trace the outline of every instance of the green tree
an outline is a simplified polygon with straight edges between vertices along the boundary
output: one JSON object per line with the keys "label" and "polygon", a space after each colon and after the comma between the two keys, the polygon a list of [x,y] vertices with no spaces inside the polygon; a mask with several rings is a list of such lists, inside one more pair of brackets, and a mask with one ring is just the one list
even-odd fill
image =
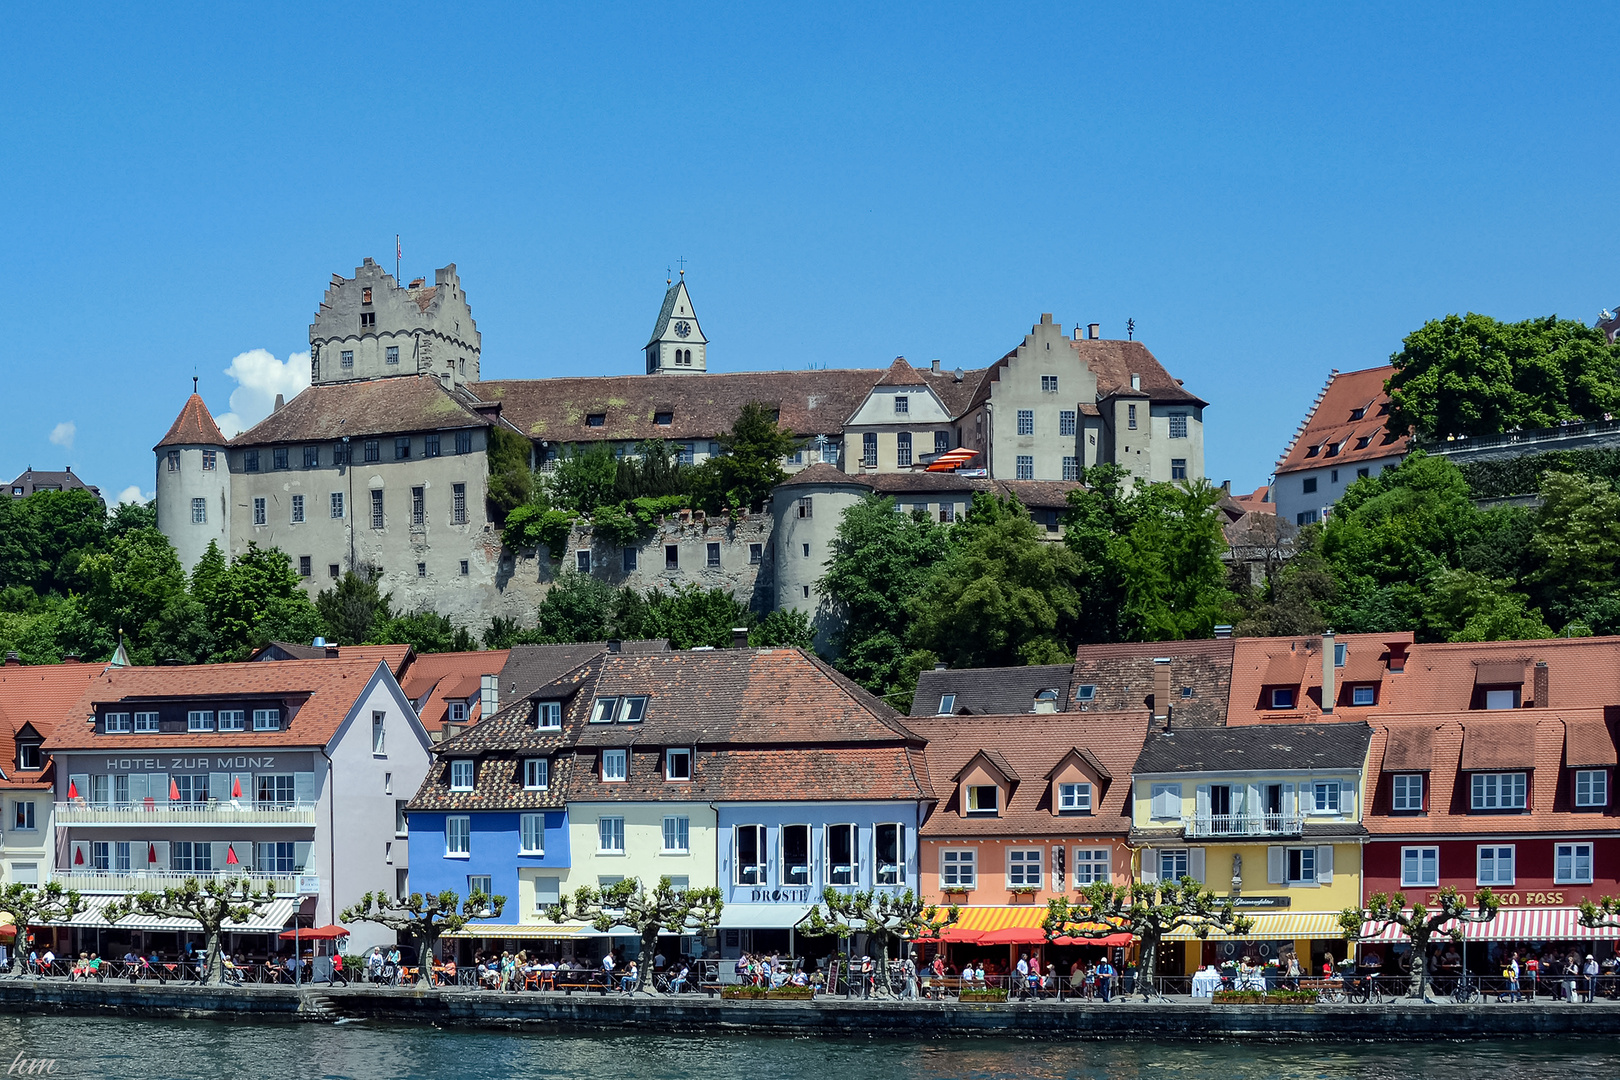
{"label": "green tree", "polygon": [[720,588],[704,589],[692,582],[669,591],[654,588],[647,593],[645,616],[632,634],[629,619],[621,619],[616,636],[623,638],[667,638],[674,649],[689,649],[705,645],[717,648],[731,647],[733,628],[752,628],[754,614],[729,592]]}
{"label": "green tree", "polygon": [[1529,577],[1537,591],[1558,614],[1568,617],[1580,615],[1620,587],[1620,496],[1608,480],[1562,472],[1548,472],[1541,478],[1541,506],[1535,514],[1529,547],[1534,568]]}
{"label": "green tree", "polygon": [[798,448],[799,442],[792,432],[779,426],[775,411],[756,401],[743,406],[730,432],[718,438],[723,453],[688,471],[694,502],[710,513],[760,507],[768,503],[771,493],[786,477],[782,460]]}
{"label": "green tree", "polygon": [[807,615],[801,610],[779,608],[768,613],[750,633],[749,645],[758,648],[770,648],[785,647],[809,650],[813,648],[815,631]]}
{"label": "green tree", "polygon": [[1444,640],[1457,642],[1542,639],[1554,636],[1538,609],[1529,607],[1528,598],[1513,590],[1511,580],[1490,578],[1467,570],[1446,570],[1436,573],[1429,583],[1425,619],[1425,637],[1431,640]]}
{"label": "green tree", "polygon": [[943,559],[949,547],[948,530],[924,513],[897,514],[891,498],[870,496],[846,510],[839,523],[819,587],[831,607],[836,664],[841,671],[881,697],[897,693],[908,698],[915,684],[906,685],[902,670],[909,652],[906,642],[909,627],[908,602],[922,590],[934,566]]}
{"label": "green tree", "polygon": [[602,506],[615,504],[615,491],[620,465],[609,444],[594,443],[581,446],[570,445],[565,447],[553,470],[546,479],[546,493],[553,507],[588,516]]}
{"label": "green tree", "polygon": [[637,984],[631,990],[642,989],[649,985],[660,932],[677,935],[708,935],[716,929],[723,904],[718,888],[674,888],[669,876],[663,876],[652,890],[645,889],[639,878],[627,878],[600,888],[581,886],[572,897],[565,895],[545,910],[547,918],[556,923],[577,919],[588,922],[600,933],[606,934],[615,926],[625,926],[635,931],[640,943]]}
{"label": "green tree", "polygon": [[78,565],[86,556],[106,549],[106,509],[99,499],[88,491],[82,490],[40,492],[21,499],[6,499],[0,510],[0,587],[24,584],[40,596],[63,595],[82,585]]}
{"label": "green tree", "polygon": [[614,498],[621,503],[633,501],[640,498],[655,498],[687,496],[690,492],[688,470],[680,462],[679,452],[673,443],[659,438],[638,443],[634,453],[619,460],[615,483]]}
{"label": "green tree", "polygon": [[504,909],[506,896],[490,896],[474,889],[464,902],[452,889],[436,894],[412,893],[408,898],[400,899],[384,889],[362,895],[358,902],[342,911],[339,917],[341,922],[368,921],[407,936],[418,948],[418,986],[429,986],[432,961],[437,955],[437,945],[444,934],[461,931],[470,921],[498,918]]}
{"label": "green tree", "polygon": [[218,560],[205,555],[193,572],[193,596],[199,601],[214,632],[213,651],[209,661],[243,660],[251,651],[273,640],[307,641],[325,632],[321,616],[305,592],[288,556],[276,548],[262,549],[253,543],[221,573]]}
{"label": "green tree", "polygon": [[130,654],[136,663],[150,664],[159,659],[191,659],[174,656],[169,639],[177,603],[187,594],[187,580],[176,553],[166,536],[154,528],[140,528],[123,532],[112,541],[110,550],[86,555],[78,567],[85,584],[85,609],[90,618],[102,626],[121,629],[127,634]]}
{"label": "green tree", "polygon": [[357,645],[369,641],[374,629],[386,625],[394,616],[391,605],[392,594],[383,592],[378,583],[382,574],[373,567],[363,565],[359,572],[350,569],[334,586],[319,593],[314,602],[325,627],[327,640],[338,645]]}
{"label": "green tree", "polygon": [[1286,564],[1262,592],[1249,598],[1247,609],[1236,625],[1236,634],[1247,637],[1315,635],[1330,628],[1324,612],[1337,600],[1338,584],[1330,568],[1317,549],[1320,527],[1312,524],[1300,536],[1298,553]]}
{"label": "green tree", "polygon": [[39,887],[13,882],[0,891],[0,910],[11,915],[18,932],[15,951],[19,959],[14,962],[14,973],[19,977],[26,973],[26,966],[19,958],[26,956],[32,937],[32,929],[66,922],[85,910],[86,905],[78,891],[64,888],[59,882],[51,881]]}
{"label": "green tree", "polygon": [[1073,902],[1064,897],[1050,898],[1043,928],[1048,940],[1061,936],[1093,940],[1127,932],[1140,940],[1140,962],[1136,985],[1145,1001],[1157,994],[1156,967],[1159,945],[1175,930],[1187,928],[1202,940],[1215,930],[1242,936],[1252,930],[1252,921],[1236,913],[1232,898],[1220,898],[1191,877],[1184,877],[1178,882],[1139,881],[1123,886],[1098,881],[1080,892]]}
{"label": "green tree", "polygon": [[1366,925],[1372,924],[1371,937],[1376,938],[1392,926],[1398,927],[1411,941],[1411,964],[1408,998],[1427,1000],[1427,965],[1429,942],[1442,926],[1451,925],[1447,935],[1454,941],[1462,939],[1462,924],[1486,922],[1494,919],[1500,907],[1500,901],[1489,887],[1480,888],[1475,895],[1477,909],[1471,912],[1465,898],[1454,886],[1444,886],[1434,895],[1434,908],[1415,901],[1408,910],[1405,894],[1397,892],[1393,896],[1379,891],[1369,897],[1365,908],[1347,908],[1340,914],[1340,922],[1346,938],[1352,941],[1359,940]]}
{"label": "green tree", "polygon": [[428,610],[420,610],[397,616],[375,627],[367,644],[409,644],[417,654],[472,651],[477,646],[467,628],[456,627],[448,617]]}
{"label": "green tree", "polygon": [[1064,641],[1079,612],[1079,598],[1073,583],[1079,565],[1075,554],[1062,545],[1049,542],[1021,504],[976,493],[969,511],[953,531],[949,549],[905,607],[912,621],[910,643],[943,658],[955,668],[1065,662],[1074,656]]}
{"label": "green tree", "polygon": [[206,967],[201,983],[218,983],[223,977],[223,962],[220,946],[222,930],[229,924],[246,924],[259,911],[275,900],[274,891],[268,887],[256,888],[249,877],[199,880],[192,876],[158,894],[148,891],[124,896],[108,904],[102,915],[112,925],[133,914],[164,919],[186,919],[199,923],[206,938]]}
{"label": "green tree", "polygon": [[532,468],[532,442],[520,434],[496,422],[489,430],[487,457],[489,474],[487,498],[497,520],[503,520],[510,511],[528,502],[534,492],[534,481]]}
{"label": "green tree", "polygon": [[1388,384],[1392,404],[1387,429],[1400,436],[1413,429],[1426,436],[1488,435],[1520,428],[1546,428],[1567,420],[1596,419],[1620,405],[1620,383],[1615,376],[1620,353],[1597,328],[1551,316],[1507,324],[1477,313],[1432,320],[1404,338],[1402,350],[1390,358],[1396,369]]}
{"label": "green tree", "polygon": [[926,902],[910,889],[897,892],[862,890],[847,893],[827,887],[818,904],[812,906],[800,925],[805,933],[814,936],[832,935],[844,940],[856,934],[866,934],[879,948],[877,971],[880,994],[888,987],[888,961],[891,943],[904,939],[938,936],[939,932],[960,920],[961,910],[957,904],[944,909]]}
{"label": "green tree", "polygon": [[619,594],[609,583],[590,575],[567,570],[557,576],[538,607],[535,639],[540,642],[557,643],[603,641],[615,636],[615,616]]}

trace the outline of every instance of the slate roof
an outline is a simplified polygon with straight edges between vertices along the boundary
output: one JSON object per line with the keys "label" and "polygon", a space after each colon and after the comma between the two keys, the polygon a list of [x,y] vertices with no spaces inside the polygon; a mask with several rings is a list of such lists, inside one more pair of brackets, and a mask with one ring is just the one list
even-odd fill
{"label": "slate roof", "polygon": [[[386,672],[387,664],[375,659],[326,659],[109,669],[97,676],[65,713],[45,744],[48,750],[148,749],[156,745],[178,748],[232,746],[325,746],[330,742],[379,667]],[[213,701],[234,697],[258,697],[283,700],[288,710],[280,731],[97,734],[88,720],[98,704],[192,698]]]}
{"label": "slate roof", "polygon": [[409,644],[342,646],[316,646],[285,642],[271,642],[249,656],[249,662],[270,662],[286,660],[308,660],[332,658],[349,659],[380,660],[399,678],[417,657]]}
{"label": "slate roof", "polygon": [[[507,661],[499,674],[500,701],[507,703],[528,695],[596,656],[607,652],[607,644],[602,642],[571,644],[518,645],[509,650]],[[620,650],[625,653],[669,651],[668,639],[651,640],[620,642]]]}
{"label": "slate roof", "polygon": [[[1146,711],[1153,705],[1155,658],[1171,657],[1171,691],[1175,727],[1221,726],[1227,722],[1228,698],[1232,676],[1233,639],[1205,639],[1168,642],[1081,645],[1076,650],[1070,693],[1077,698],[1084,686],[1095,687],[1091,702],[1074,702],[1095,711]],[[1191,689],[1191,695],[1183,696],[1185,689]]]}
{"label": "slate roof", "polygon": [[[25,472],[16,477],[7,488],[15,497],[26,497],[40,491],[61,491],[86,490],[100,498],[100,492],[98,487],[86,484],[68,468],[62,471],[35,470],[30,466]],[[19,496],[15,495],[18,488],[22,489]]]}
{"label": "slate roof", "polygon": [[42,771],[19,772],[16,737],[28,725],[43,739],[50,737],[74,703],[82,697],[87,686],[103,670],[99,664],[72,663],[49,665],[18,665],[8,663],[0,667],[0,788],[30,790],[50,788],[52,769],[48,759]]}
{"label": "slate roof", "polygon": [[1072,666],[1066,664],[992,668],[930,670],[920,673],[916,694],[913,698],[911,716],[936,716],[942,696],[953,693],[956,697],[952,712],[995,715],[1008,715],[1031,712],[1036,694],[1049,687],[1058,691],[1056,708],[1061,712],[1073,707],[1069,694]]}
{"label": "slate roof", "polygon": [[226,446],[226,440],[199,394],[193,393],[186,402],[167,434],[153,449],[174,445]]}
{"label": "slate roof", "polygon": [[1334,769],[1362,769],[1373,730],[1367,723],[1346,721],[1338,723],[1183,729],[1178,726],[1171,734],[1158,729],[1149,733],[1132,770],[1133,774],[1216,773]]}
{"label": "slate roof", "polygon": [[[1373,836],[1583,834],[1620,832],[1620,804],[1612,797],[1602,809],[1574,808],[1572,769],[1583,766],[1612,767],[1616,759],[1617,707],[1492,710],[1396,717],[1375,720],[1366,775],[1364,825]],[[1527,812],[1472,813],[1469,765],[1470,742],[1488,758],[1504,755],[1529,773]],[[1392,813],[1393,775],[1405,771],[1426,771],[1427,808],[1423,814]]]}
{"label": "slate roof", "polygon": [[[1069,714],[933,717],[908,722],[927,741],[927,757],[933,789],[939,801],[919,832],[924,836],[1070,836],[1126,835],[1130,823],[1130,771],[1140,751],[1149,720],[1145,714]],[[1019,778],[1003,812],[996,817],[963,816],[955,777],[980,752],[997,753]],[[1089,753],[1113,778],[1094,777],[1094,812],[1089,815],[1054,815],[1049,777],[1055,767],[1076,750]]]}
{"label": "slate roof", "polygon": [[[1277,475],[1329,465],[1341,465],[1405,454],[1410,446],[1410,437],[1391,435],[1385,427],[1390,400],[1384,389],[1385,382],[1394,374],[1394,368],[1389,365],[1352,372],[1334,371],[1274,469]],[[1361,417],[1354,418],[1355,410],[1361,410]]]}
{"label": "slate roof", "polygon": [[323,441],[422,431],[461,429],[490,426],[492,422],[471,407],[473,403],[446,389],[438,379],[427,376],[397,376],[314,386],[305,389],[269,417],[229,441],[231,447]]}
{"label": "slate roof", "polygon": [[[1182,403],[1201,406],[1208,404],[1183,387],[1140,341],[1093,339],[1067,342],[1096,376],[1098,401],[1118,396],[1145,398],[1155,403]],[[1006,366],[1019,352],[1016,347],[986,370],[970,404],[975,407],[990,399],[993,386]],[[1132,390],[1130,379],[1133,374],[1140,375],[1140,390]]]}

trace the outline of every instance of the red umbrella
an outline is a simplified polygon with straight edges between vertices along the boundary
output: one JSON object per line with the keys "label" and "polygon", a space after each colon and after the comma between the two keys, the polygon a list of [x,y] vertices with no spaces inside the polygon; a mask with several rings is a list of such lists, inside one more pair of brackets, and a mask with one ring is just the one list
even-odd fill
{"label": "red umbrella", "polygon": [[169,796],[172,801],[178,801],[180,797],[179,794],[176,780],[171,777],[170,794]]}
{"label": "red umbrella", "polygon": [[1044,944],[1047,939],[1043,930],[1029,927],[1011,927],[1003,929],[987,932],[980,936],[977,943],[983,945],[1029,945]]}
{"label": "red umbrella", "polygon": [[155,850],[155,845],[149,841],[148,860],[148,864],[155,864],[157,860]]}
{"label": "red umbrella", "polygon": [[240,776],[233,776],[232,794],[232,798],[241,798],[242,794],[240,780]]}
{"label": "red umbrella", "polygon": [[68,793],[69,799],[75,799],[79,797],[76,783],[70,779]]}
{"label": "red umbrella", "polygon": [[332,924],[326,926],[285,931],[279,936],[284,940],[293,940],[295,937],[308,940],[334,940],[350,936],[350,932],[345,928]]}
{"label": "red umbrella", "polygon": [[82,847],[76,847],[74,853],[74,865],[83,865],[84,861],[83,856],[83,851]]}
{"label": "red umbrella", "polygon": [[239,865],[239,860],[234,851],[234,845],[229,845],[226,860],[226,865]]}
{"label": "red umbrella", "polygon": [[1097,938],[1060,936],[1053,939],[1053,944],[1063,946],[1088,946],[1121,947],[1130,945],[1134,940],[1134,936],[1126,931]]}

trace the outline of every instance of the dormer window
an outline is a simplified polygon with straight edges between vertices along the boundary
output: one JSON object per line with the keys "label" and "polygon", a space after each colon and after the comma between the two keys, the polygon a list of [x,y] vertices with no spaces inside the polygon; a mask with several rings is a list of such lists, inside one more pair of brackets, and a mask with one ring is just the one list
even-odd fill
{"label": "dormer window", "polygon": [[673,412],[656,412],[654,418],[655,425],[660,426],[672,426],[673,420]]}
{"label": "dormer window", "polygon": [[1307,448],[1305,455],[1306,458],[1313,458],[1318,455],[1320,448],[1319,446],[1314,446]]}
{"label": "dormer window", "polygon": [[1063,783],[1059,785],[1059,808],[1061,813],[1070,814],[1089,814],[1092,810],[1092,785],[1088,783]]}
{"label": "dormer window", "polygon": [[467,712],[466,702],[456,701],[449,704],[449,712],[448,717],[451,722],[462,722],[466,720]]}
{"label": "dormer window", "polygon": [[601,757],[601,779],[606,782],[623,782],[627,775],[627,750],[620,749],[614,750],[602,750]]}
{"label": "dormer window", "polygon": [[1058,689],[1048,688],[1039,691],[1035,696],[1031,711],[1039,713],[1057,711],[1059,693]]}
{"label": "dormer window", "polygon": [[1484,693],[1484,708],[1488,710],[1501,710],[1517,708],[1520,690],[1516,688],[1510,689],[1487,689]]}
{"label": "dormer window", "polygon": [[1376,687],[1371,685],[1355,686],[1351,688],[1352,705],[1359,706],[1370,706],[1376,704]]}
{"label": "dormer window", "polygon": [[469,792],[474,790],[474,762],[470,759],[459,759],[451,761],[450,776],[450,790],[454,792]]}
{"label": "dormer window", "polygon": [[1357,421],[1363,419],[1366,413],[1366,409],[1363,407],[1361,408],[1356,408],[1351,411],[1350,418],[1351,421]]}
{"label": "dormer window", "polygon": [[619,699],[615,697],[596,698],[590,719],[590,723],[609,723],[613,721],[617,712]]}
{"label": "dormer window", "polygon": [[666,780],[673,781],[688,781],[692,779],[692,751],[688,748],[668,748],[666,752],[666,761],[665,768]]}
{"label": "dormer window", "polygon": [[991,816],[997,815],[999,807],[999,788],[994,785],[969,785],[966,790],[966,813]]}
{"label": "dormer window", "polygon": [[536,721],[538,730],[559,730],[561,726],[561,703],[554,701],[542,701],[537,704]]}
{"label": "dormer window", "polygon": [[1078,687],[1075,697],[1078,702],[1088,703],[1094,701],[1096,696],[1096,686],[1093,684],[1086,684]]}
{"label": "dormer window", "polygon": [[644,719],[648,698],[644,696],[628,696],[622,698],[617,718],[620,723],[639,722]]}
{"label": "dormer window", "polygon": [[23,770],[40,770],[43,766],[43,757],[40,743],[18,743],[18,769]]}
{"label": "dormer window", "polygon": [[605,427],[605,414],[589,414],[587,417],[587,426],[592,427]]}
{"label": "dormer window", "polygon": [[1270,695],[1270,708],[1275,709],[1290,709],[1294,707],[1295,697],[1295,690],[1291,688],[1273,688]]}
{"label": "dormer window", "polygon": [[948,715],[953,713],[955,708],[956,695],[952,694],[946,694],[941,697],[937,713],[939,715]]}

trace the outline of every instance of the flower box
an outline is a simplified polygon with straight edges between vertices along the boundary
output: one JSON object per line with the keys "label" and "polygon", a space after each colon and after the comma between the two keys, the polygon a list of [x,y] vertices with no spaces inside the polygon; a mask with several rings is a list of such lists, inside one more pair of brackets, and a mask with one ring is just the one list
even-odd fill
{"label": "flower box", "polygon": [[766,994],[767,998],[773,1000],[809,1000],[814,997],[815,990],[810,987],[787,986],[771,990]]}
{"label": "flower box", "polygon": [[1005,1002],[1007,998],[1007,990],[1003,988],[979,988],[960,990],[959,999],[963,1003],[982,1002]]}
{"label": "flower box", "polygon": [[748,986],[722,986],[720,992],[721,1000],[762,1000],[766,998],[769,992],[766,987]]}
{"label": "flower box", "polygon": [[1266,992],[1254,991],[1215,991],[1212,997],[1212,1004],[1269,1005],[1312,1005],[1318,1003],[1318,992],[1313,990],[1290,991],[1286,990],[1275,990]]}

